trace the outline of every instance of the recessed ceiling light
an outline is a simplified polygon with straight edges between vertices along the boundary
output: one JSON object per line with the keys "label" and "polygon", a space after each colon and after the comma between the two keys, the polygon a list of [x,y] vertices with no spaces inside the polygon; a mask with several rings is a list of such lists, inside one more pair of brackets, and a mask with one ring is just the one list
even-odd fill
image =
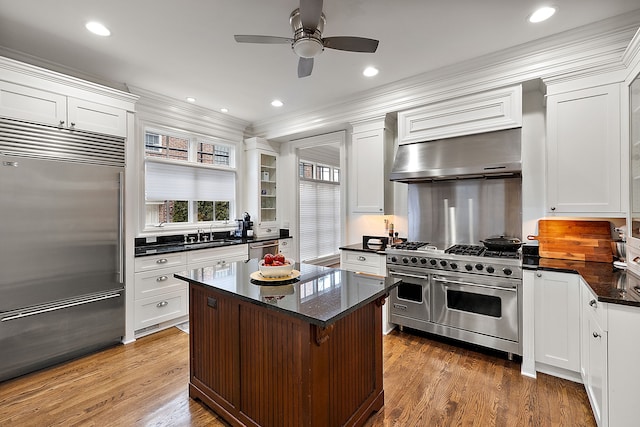
{"label": "recessed ceiling light", "polygon": [[226,108],[222,108],[219,110],[223,113],[227,113],[228,111],[228,109]]}
{"label": "recessed ceiling light", "polygon": [[186,100],[191,103],[195,103],[196,102],[196,98],[192,97],[187,97]]}
{"label": "recessed ceiling light", "polygon": [[528,21],[532,23],[538,23],[544,21],[548,19],[555,14],[557,8],[549,6],[545,6],[540,8],[534,12],[529,16]]}
{"label": "recessed ceiling light", "polygon": [[101,36],[110,36],[111,34],[110,30],[102,24],[98,22],[94,21],[90,21],[92,22],[89,22],[85,25],[86,29],[95,34]]}
{"label": "recessed ceiling light", "polygon": [[376,75],[380,72],[379,71],[377,68],[370,66],[366,68],[365,68],[363,72],[363,75],[369,77],[371,77]]}
{"label": "recessed ceiling light", "polygon": [[271,105],[275,107],[282,107],[284,105],[283,102],[277,99],[271,102]]}

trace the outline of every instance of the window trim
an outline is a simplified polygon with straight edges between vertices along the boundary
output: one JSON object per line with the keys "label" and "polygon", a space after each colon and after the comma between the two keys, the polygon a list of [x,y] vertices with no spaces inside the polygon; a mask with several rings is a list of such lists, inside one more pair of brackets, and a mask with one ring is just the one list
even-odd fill
{"label": "window trim", "polygon": [[[138,200],[141,205],[139,212],[139,228],[142,234],[150,233],[157,234],[160,230],[178,233],[187,230],[192,231],[196,228],[204,228],[215,231],[231,231],[236,229],[235,219],[241,194],[239,190],[240,180],[239,172],[236,166],[241,143],[197,132],[190,132],[172,127],[148,123],[142,120],[139,123],[139,131],[141,135],[142,144],[139,150],[141,160],[139,184],[140,191]],[[197,201],[189,201],[189,222],[150,224],[146,223],[146,210],[147,202],[145,197],[146,187],[145,166],[147,162],[164,163],[193,168],[199,168],[211,170],[217,170],[234,173],[235,189],[235,200],[231,201],[229,209],[229,220],[197,222]],[[187,160],[180,160],[163,157],[147,156],[145,135],[149,133],[161,136],[165,135],[188,140],[189,146]],[[229,165],[220,165],[198,162],[198,143],[206,143],[215,146],[226,146],[229,150]]]}

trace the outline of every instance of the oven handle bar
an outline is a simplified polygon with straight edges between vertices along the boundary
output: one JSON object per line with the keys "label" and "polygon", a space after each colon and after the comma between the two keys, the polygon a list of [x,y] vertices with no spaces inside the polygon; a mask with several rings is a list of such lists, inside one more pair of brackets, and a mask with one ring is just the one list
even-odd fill
{"label": "oven handle bar", "polygon": [[427,276],[423,276],[405,273],[402,273],[394,271],[391,271],[389,272],[391,276],[397,276],[414,278],[422,280],[427,280],[428,277]]}
{"label": "oven handle bar", "polygon": [[439,277],[435,277],[432,279],[436,282],[449,283],[466,286],[472,286],[491,289],[498,290],[517,291],[517,286],[493,286],[474,283],[471,283],[453,280],[440,278]]}

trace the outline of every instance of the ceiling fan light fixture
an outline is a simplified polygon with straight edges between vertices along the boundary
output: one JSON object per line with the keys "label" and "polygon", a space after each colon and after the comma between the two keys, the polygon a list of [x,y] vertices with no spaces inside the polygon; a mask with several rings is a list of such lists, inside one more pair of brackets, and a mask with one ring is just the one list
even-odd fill
{"label": "ceiling fan light fixture", "polygon": [[313,37],[305,37],[297,39],[293,43],[292,48],[295,53],[300,57],[305,58],[312,58],[314,57],[323,51],[324,47],[321,41]]}

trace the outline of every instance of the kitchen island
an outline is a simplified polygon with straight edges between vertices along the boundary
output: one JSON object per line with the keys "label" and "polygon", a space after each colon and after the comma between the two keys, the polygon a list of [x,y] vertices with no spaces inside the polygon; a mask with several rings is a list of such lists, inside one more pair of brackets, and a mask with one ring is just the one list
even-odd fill
{"label": "kitchen island", "polygon": [[305,264],[295,264],[294,269],[300,272],[300,276],[287,282],[258,282],[249,277],[259,269],[257,259],[196,269],[175,275],[189,284],[190,354],[190,396],[203,402],[233,426],[361,426],[371,414],[383,407],[381,308],[388,293],[398,283],[397,279],[363,275],[341,270]]}

